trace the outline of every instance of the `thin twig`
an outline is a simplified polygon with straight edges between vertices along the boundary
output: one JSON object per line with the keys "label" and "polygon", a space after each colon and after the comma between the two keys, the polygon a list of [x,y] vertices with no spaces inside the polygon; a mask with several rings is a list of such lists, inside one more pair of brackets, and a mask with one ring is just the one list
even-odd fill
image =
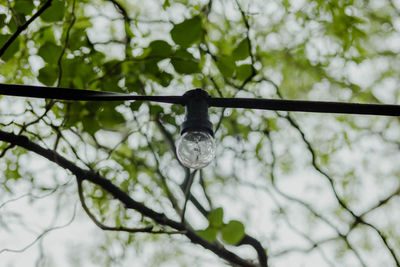
{"label": "thin twig", "polygon": [[208,193],[207,191],[207,187],[205,183],[203,172],[204,171],[200,170],[199,178],[199,182],[203,191],[203,193],[208,203],[210,210],[214,209],[213,208],[213,204],[211,198]]}
{"label": "thin twig", "polygon": [[62,59],[68,47],[70,32],[76,20],[75,12],[76,0],[73,0],[72,5],[72,10],[71,14],[72,18],[70,24],[69,24],[67,29],[63,47],[57,62],[58,70],[58,75],[57,86],[58,88],[61,84],[61,81],[63,73],[62,64]]}
{"label": "thin twig", "polygon": [[289,200],[297,203],[301,205],[311,212],[315,216],[320,219],[324,222],[334,230],[336,231],[337,235],[343,239],[347,246],[354,254],[362,266],[367,266],[363,260],[358,252],[350,243],[348,239],[348,234],[351,232],[344,234],[326,218],[321,214],[317,212],[307,203],[301,200],[294,197],[290,196],[279,189],[275,182],[275,176],[274,171],[276,162],[276,158],[273,146],[273,143],[268,131],[265,129],[264,133],[267,137],[270,143],[270,147],[271,147],[270,151],[272,158],[271,168],[272,168],[270,175],[271,175],[271,182],[276,192],[285,198]]}
{"label": "thin twig", "polygon": [[181,222],[183,223],[185,219],[185,214],[187,206],[187,203],[189,199],[191,194],[190,192],[194,179],[196,172],[196,170],[194,170],[189,176],[189,177],[184,185],[185,188],[184,191],[185,198],[183,207],[181,217]]}
{"label": "thin twig", "polygon": [[68,226],[74,221],[76,213],[76,207],[77,205],[75,204],[72,218],[66,223],[63,225],[58,226],[49,228],[45,230],[30,243],[24,247],[20,249],[9,249],[7,248],[0,250],[0,254],[4,252],[20,253],[25,251],[31,247],[43,237],[50,232],[56,230],[64,228]]}
{"label": "thin twig", "polygon": [[78,194],[82,207],[87,215],[95,224],[97,226],[101,229],[107,231],[119,231],[131,233],[136,233],[143,232],[141,233],[163,234],[183,234],[186,232],[184,231],[153,231],[154,226],[149,226],[141,228],[131,228],[120,226],[109,226],[105,225],[98,220],[97,219],[94,214],[92,214],[90,210],[86,204],[84,195],[83,193],[82,180],[77,179]]}
{"label": "thin twig", "polygon": [[32,17],[26,22],[23,25],[19,26],[14,34],[12,34],[5,44],[0,48],[0,57],[2,56],[7,49],[20,34],[37,18],[48,8],[51,6],[52,0],[47,0]]}

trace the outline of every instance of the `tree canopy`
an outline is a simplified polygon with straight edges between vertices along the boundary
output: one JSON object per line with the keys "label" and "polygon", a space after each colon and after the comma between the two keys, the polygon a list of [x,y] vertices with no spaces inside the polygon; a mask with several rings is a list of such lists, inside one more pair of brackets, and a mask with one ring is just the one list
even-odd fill
{"label": "tree canopy", "polygon": [[[217,150],[214,162],[202,170],[191,170],[181,165],[177,159],[175,149],[185,111],[183,106],[129,101],[100,102],[43,100],[1,96],[0,104],[0,261],[15,267],[26,259],[34,266],[98,266],[400,266],[400,198],[400,125],[398,117],[322,114],[210,108],[210,118],[214,125]],[[400,2],[392,0],[301,0],[268,1],[256,0],[155,0],[139,1],[117,0],[2,0],[0,4],[0,82],[117,92],[144,95],[182,95],[192,88],[202,88],[215,97],[243,97],[399,104],[400,42]],[[73,242],[45,242],[55,233],[89,222],[97,229],[72,231]],[[66,249],[63,256],[54,252],[53,247]]]}

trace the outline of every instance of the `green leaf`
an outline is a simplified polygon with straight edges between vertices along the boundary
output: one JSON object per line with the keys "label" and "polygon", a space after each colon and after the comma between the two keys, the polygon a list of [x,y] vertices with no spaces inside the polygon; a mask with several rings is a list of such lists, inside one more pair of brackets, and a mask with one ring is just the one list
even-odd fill
{"label": "green leaf", "polygon": [[65,1],[59,0],[53,0],[51,6],[48,8],[40,15],[41,19],[47,22],[54,22],[62,20],[64,16],[65,10]]}
{"label": "green leaf", "polygon": [[31,14],[33,10],[35,7],[33,1],[34,0],[15,0],[14,8],[15,12],[20,14],[27,15]]}
{"label": "green leaf", "polygon": [[202,36],[202,28],[201,19],[198,15],[194,17],[186,20],[181,23],[174,25],[174,26],[170,33],[171,35],[172,40],[177,44],[183,47],[188,47],[194,43],[199,42]]}
{"label": "green leaf", "polygon": [[157,74],[161,71],[160,70],[157,63],[158,63],[159,60],[157,59],[149,59],[144,62],[144,68],[143,72],[153,74]]}
{"label": "green leaf", "polygon": [[[60,83],[61,87],[68,87],[72,86],[76,88],[81,88],[85,87],[87,81],[91,80],[96,75],[91,64],[82,64],[84,58],[76,56],[73,58],[64,58],[61,62],[63,72],[61,84]],[[113,76],[107,76],[98,82],[94,88],[97,89],[101,89],[105,90],[104,88],[112,90],[117,84],[119,80],[115,80],[109,81]],[[112,86],[110,88],[107,86]]]}
{"label": "green leaf", "polygon": [[176,121],[175,117],[169,114],[162,114],[162,116],[160,116],[161,121],[164,123],[166,123],[176,126]]}
{"label": "green leaf", "polygon": [[252,75],[253,69],[252,65],[248,64],[245,64],[238,66],[236,70],[236,78],[241,81],[244,81]]}
{"label": "green leaf", "polygon": [[173,104],[172,106],[171,104],[171,110],[177,115],[179,115],[184,114],[185,110],[185,108],[181,105],[177,104]]}
{"label": "green leaf", "polygon": [[282,4],[286,9],[290,8],[291,4],[289,0],[284,0],[283,2],[282,0]]}
{"label": "green leaf", "polygon": [[235,61],[242,60],[243,60],[249,57],[250,55],[249,50],[249,46],[248,39],[246,38],[244,38],[235,48],[232,53],[232,55]]}
{"label": "green leaf", "polygon": [[158,114],[163,112],[163,108],[161,106],[157,105],[151,105],[150,108],[150,114],[153,115],[158,115]]}
{"label": "green leaf", "polygon": [[135,102],[131,102],[130,107],[132,111],[136,111],[139,110],[140,106],[144,103],[141,101],[133,101]]}
{"label": "green leaf", "polygon": [[47,42],[51,42],[55,43],[56,41],[56,37],[55,39],[53,27],[47,26],[49,27],[43,27],[39,33],[38,34],[38,39],[39,43],[43,44],[43,43]]}
{"label": "green leaf", "polygon": [[108,76],[103,79],[102,80],[99,87],[102,91],[119,92],[124,92],[118,84],[120,80],[120,76],[118,75],[113,74]]}
{"label": "green leaf", "polygon": [[49,86],[53,86],[56,81],[58,77],[57,71],[55,67],[48,65],[46,65],[46,66],[39,70],[38,80],[43,84]]}
{"label": "green leaf", "polygon": [[128,91],[131,92],[140,92],[140,90],[144,87],[143,83],[135,76],[131,75],[127,77],[126,78],[125,85]]}
{"label": "green leaf", "polygon": [[0,29],[6,25],[5,21],[7,17],[6,14],[0,14]]}
{"label": "green leaf", "polygon": [[241,241],[245,234],[245,229],[243,224],[239,221],[235,220],[231,220],[230,222],[223,227],[221,231],[222,237],[223,240],[228,244],[234,245]]}
{"label": "green leaf", "polygon": [[51,42],[47,42],[44,44],[39,48],[38,55],[43,58],[44,61],[50,64],[55,64],[57,63],[61,53],[62,49],[61,47]]}
{"label": "green leaf", "polygon": [[175,77],[169,73],[165,72],[161,72],[158,76],[159,82],[162,86],[167,87],[173,79]]}
{"label": "green leaf", "polygon": [[81,48],[84,47],[88,45],[87,36],[84,28],[79,30],[76,28],[76,24],[74,24],[74,29],[76,30],[71,31],[70,34],[69,38],[68,47],[71,51],[83,49]]}
{"label": "green leaf", "polygon": [[101,125],[105,127],[112,128],[124,123],[125,123],[125,119],[122,114],[117,111],[114,107],[110,106],[105,106],[97,115],[98,120]]}
{"label": "green leaf", "polygon": [[168,0],[164,0],[163,5],[162,6],[165,11],[168,7],[172,6],[171,5],[169,0]]}
{"label": "green leaf", "polygon": [[223,224],[223,209],[224,208],[220,207],[213,210],[208,214],[207,218],[211,226],[215,228],[220,228]]}
{"label": "green leaf", "polygon": [[[11,32],[15,32],[16,31],[18,27],[14,17],[9,21],[8,25],[8,29],[9,28]],[[18,14],[17,17],[19,18]]]}
{"label": "green leaf", "polygon": [[74,23],[74,26],[73,24],[74,29],[84,29],[89,28],[93,26],[92,22],[87,18],[85,19],[83,18],[79,20]]}
{"label": "green leaf", "polygon": [[[14,56],[14,54],[18,52],[20,44],[19,38],[18,38],[14,40],[1,57],[2,60],[6,61],[10,59]],[[5,34],[7,35],[0,35],[0,47],[1,47],[8,41],[11,36],[10,34]]]}
{"label": "green leaf", "polygon": [[85,112],[84,107],[81,102],[77,101],[75,101],[71,103],[69,109],[68,107],[68,112],[66,117],[67,119],[67,123],[66,121],[65,127],[70,127],[75,126],[80,122],[81,122],[82,113]]}
{"label": "green leaf", "polygon": [[171,63],[176,71],[177,72],[181,74],[191,74],[199,72],[200,70],[198,63],[194,57],[190,53],[185,50],[178,50],[175,54],[171,61]]}
{"label": "green leaf", "polygon": [[95,119],[94,118],[93,114],[88,114],[82,117],[82,123],[84,130],[88,133],[92,135],[96,133],[100,128],[100,126],[97,120]]}
{"label": "green leaf", "polygon": [[196,231],[199,236],[205,240],[209,242],[215,242],[217,237],[217,229],[211,228],[209,227],[204,230],[200,230]]}
{"label": "green leaf", "polygon": [[233,58],[231,57],[220,57],[216,63],[219,70],[220,70],[221,74],[227,78],[232,77],[234,73],[235,69],[236,66]]}
{"label": "green leaf", "polygon": [[151,50],[148,56],[156,57],[165,58],[170,56],[172,52],[172,48],[171,47],[166,41],[160,40],[155,40],[150,43],[149,47]]}

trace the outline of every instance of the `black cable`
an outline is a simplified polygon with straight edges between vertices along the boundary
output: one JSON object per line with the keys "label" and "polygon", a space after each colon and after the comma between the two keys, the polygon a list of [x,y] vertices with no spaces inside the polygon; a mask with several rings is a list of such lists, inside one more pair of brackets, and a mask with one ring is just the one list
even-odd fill
{"label": "black cable", "polygon": [[102,91],[87,90],[50,87],[24,85],[10,84],[0,84],[0,95],[39,98],[61,100],[93,101],[119,101],[130,100],[151,101],[175,104],[183,104],[183,96],[142,96],[119,93]]}
{"label": "black cable", "polygon": [[[286,100],[276,99],[240,98],[216,98],[208,97],[206,93],[204,98],[207,98],[207,102],[210,107],[239,108],[288,111],[328,113],[356,114],[373,115],[400,116],[400,105],[372,104],[351,103],[316,101]],[[0,95],[18,96],[23,97],[43,98],[61,100],[103,101],[123,101],[127,100],[150,101],[185,105],[187,102],[187,94],[184,96],[141,96],[112,92],[74,89],[25,85],[7,84],[0,84]]]}
{"label": "black cable", "polygon": [[214,107],[237,108],[259,109],[266,110],[294,111],[307,112],[330,113],[355,114],[374,115],[400,116],[400,105],[371,104],[349,103],[336,102],[316,101],[285,100],[277,99],[265,99],[243,98],[208,98],[208,102],[209,106]]}

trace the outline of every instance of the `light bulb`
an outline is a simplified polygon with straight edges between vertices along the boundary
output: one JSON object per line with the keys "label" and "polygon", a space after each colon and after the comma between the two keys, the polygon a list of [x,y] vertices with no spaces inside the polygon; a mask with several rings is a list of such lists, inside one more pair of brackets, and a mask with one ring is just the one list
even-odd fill
{"label": "light bulb", "polygon": [[185,166],[189,168],[195,169],[199,169],[205,167],[212,161],[215,156],[215,143],[213,138],[208,132],[202,131],[187,131],[181,135],[177,142],[177,155],[180,162]]}

